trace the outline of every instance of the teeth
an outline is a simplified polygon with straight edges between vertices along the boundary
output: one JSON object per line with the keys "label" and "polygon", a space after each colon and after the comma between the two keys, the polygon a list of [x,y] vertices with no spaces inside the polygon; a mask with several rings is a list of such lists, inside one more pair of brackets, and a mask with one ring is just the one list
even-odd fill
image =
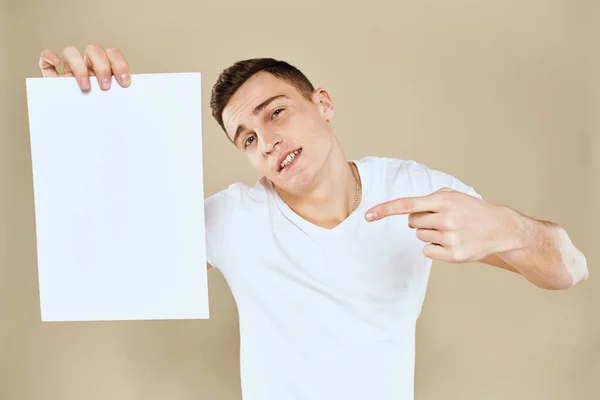
{"label": "teeth", "polygon": [[299,150],[297,150],[287,155],[287,156],[281,164],[280,163],[280,168],[282,169],[290,163],[294,158],[298,153],[299,155]]}

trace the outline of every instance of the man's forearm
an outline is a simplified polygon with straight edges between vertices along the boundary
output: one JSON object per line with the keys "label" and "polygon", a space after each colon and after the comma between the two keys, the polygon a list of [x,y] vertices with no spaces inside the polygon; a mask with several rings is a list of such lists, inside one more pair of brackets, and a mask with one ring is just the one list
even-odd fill
{"label": "man's forearm", "polygon": [[530,281],[542,287],[557,289],[565,289],[573,286],[587,279],[588,275],[587,263],[584,254],[574,246],[565,230],[559,225],[552,222],[536,220],[506,207],[507,217],[507,236],[508,249],[496,253],[500,258],[517,270]]}

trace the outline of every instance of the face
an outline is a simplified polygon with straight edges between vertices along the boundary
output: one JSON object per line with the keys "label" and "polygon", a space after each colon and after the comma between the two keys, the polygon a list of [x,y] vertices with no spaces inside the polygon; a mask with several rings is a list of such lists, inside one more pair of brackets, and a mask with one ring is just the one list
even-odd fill
{"label": "face", "polygon": [[294,86],[268,73],[261,72],[248,79],[234,94],[223,111],[223,119],[227,134],[234,143],[245,155],[254,168],[271,181],[281,190],[289,192],[299,192],[315,184],[315,180],[326,164],[334,143],[334,136],[330,121],[333,115],[333,104],[328,93],[322,89],[315,90],[309,102]]}

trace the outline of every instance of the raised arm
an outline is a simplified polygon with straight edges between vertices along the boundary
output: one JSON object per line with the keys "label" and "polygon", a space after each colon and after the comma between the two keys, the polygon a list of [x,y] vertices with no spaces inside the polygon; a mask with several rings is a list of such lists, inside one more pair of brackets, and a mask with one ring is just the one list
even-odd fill
{"label": "raised arm", "polygon": [[424,246],[423,253],[430,258],[455,263],[479,261],[494,266],[519,273],[536,286],[546,289],[560,290],[572,287],[586,280],[588,276],[586,259],[582,252],[575,247],[564,229],[555,223],[535,220],[507,207],[495,205],[469,195],[447,188],[443,188],[427,196],[393,200],[376,206],[368,211],[365,218],[371,222],[390,215],[408,215],[409,227],[416,229],[416,237],[429,244]]}

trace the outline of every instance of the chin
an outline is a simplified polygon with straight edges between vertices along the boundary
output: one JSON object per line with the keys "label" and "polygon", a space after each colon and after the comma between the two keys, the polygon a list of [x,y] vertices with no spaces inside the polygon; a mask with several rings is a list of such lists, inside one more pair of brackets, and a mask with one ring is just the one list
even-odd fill
{"label": "chin", "polygon": [[287,192],[301,192],[306,188],[311,186],[323,167],[323,161],[314,159],[314,154],[307,153],[304,148],[300,148],[300,155],[287,167],[281,170],[276,170],[270,169],[265,175],[277,188]]}
{"label": "chin", "polygon": [[292,193],[296,193],[303,192],[307,188],[311,187],[314,178],[313,174],[308,173],[308,171],[303,171],[293,176],[281,177],[282,176],[277,177],[273,180],[274,184],[280,189],[287,192]]}

